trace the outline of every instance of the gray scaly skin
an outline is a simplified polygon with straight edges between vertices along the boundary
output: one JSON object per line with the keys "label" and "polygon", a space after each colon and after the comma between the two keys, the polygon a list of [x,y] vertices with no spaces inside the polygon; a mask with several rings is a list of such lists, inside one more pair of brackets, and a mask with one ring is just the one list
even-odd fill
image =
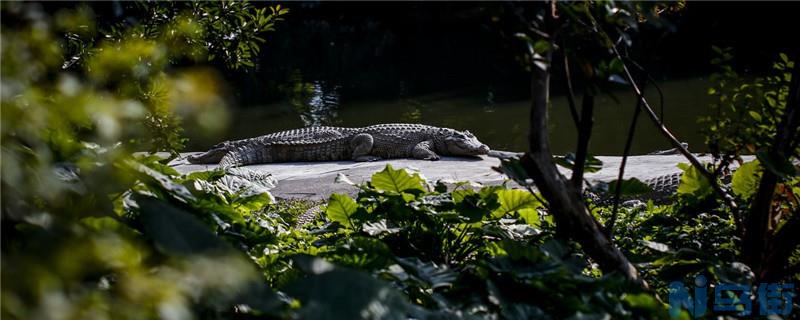
{"label": "gray scaly skin", "polygon": [[224,142],[213,146],[211,150],[199,155],[187,158],[190,163],[218,163],[223,167],[234,167],[253,164],[300,161],[327,161],[340,160],[371,161],[392,158],[412,158],[430,160],[438,160],[440,155],[463,156],[474,156],[487,154],[490,148],[476,139],[470,132],[417,124],[381,124],[360,128],[328,127],[309,127],[279,132],[248,139]]}

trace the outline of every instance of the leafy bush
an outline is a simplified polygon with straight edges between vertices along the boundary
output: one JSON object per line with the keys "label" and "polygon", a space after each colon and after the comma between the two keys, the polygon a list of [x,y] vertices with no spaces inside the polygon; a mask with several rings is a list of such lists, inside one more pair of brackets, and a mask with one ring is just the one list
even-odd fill
{"label": "leafy bush", "polygon": [[[144,26],[138,23],[118,30],[120,37],[105,37],[88,6],[59,10],[50,17],[38,3],[3,3],[1,120],[2,124],[2,317],[11,319],[98,318],[130,319],[153,318],[183,319],[201,316],[216,317],[231,310],[231,302],[242,292],[258,292],[263,298],[275,293],[264,286],[251,285],[253,279],[260,280],[259,273],[246,258],[209,232],[196,234],[192,241],[170,246],[142,236],[141,230],[150,230],[152,234],[169,235],[168,222],[186,222],[185,214],[144,197],[136,205],[167,211],[167,215],[136,217],[123,214],[131,199],[129,190],[139,188],[144,168],[137,160],[164,171],[166,167],[152,159],[135,160],[131,151],[146,147],[175,151],[183,143],[178,126],[178,117],[212,135],[225,126],[226,111],[217,74],[209,69],[178,67],[180,60],[206,50],[189,43],[201,26],[184,16],[161,24],[150,21],[153,30],[168,30],[157,34],[138,34],[133,31]],[[189,250],[203,245],[208,254],[166,256],[158,250]],[[268,199],[235,201],[227,205],[247,207]],[[224,11],[224,15],[249,12],[255,8],[237,3],[238,11]],[[270,306],[255,301],[247,303],[265,310]],[[202,2],[198,7],[222,5]],[[175,184],[162,178],[161,182]]]}
{"label": "leafy bush", "polygon": [[[150,169],[143,170],[145,187],[134,192],[133,203],[145,200],[144,195],[155,194],[169,204],[160,203],[165,207],[129,206],[137,231],[157,242],[166,241],[161,247],[186,249],[181,244],[210,242],[195,238],[201,233],[186,220],[166,221],[162,217],[157,225],[164,230],[150,228],[148,220],[170,210],[185,210],[184,215],[202,221],[210,231],[246,253],[258,265],[270,286],[289,296],[285,311],[302,318],[317,317],[322,314],[337,318],[408,318],[447,317],[513,318],[586,316],[643,317],[664,316],[667,307],[614,275],[598,278],[586,275],[591,268],[584,256],[553,237],[553,225],[532,193],[499,186],[474,189],[463,183],[450,189],[441,183],[431,184],[417,173],[388,166],[363,185],[353,185],[360,191],[355,199],[343,194],[333,194],[325,207],[325,218],[295,230],[282,217],[265,215],[266,210],[253,210],[267,203],[256,198],[240,198],[199,186],[214,183],[204,177],[220,177],[208,172],[179,177],[162,166],[162,174]],[[236,210],[225,206],[229,203],[240,203]],[[205,250],[194,245],[192,252]],[[350,182],[344,176],[339,181]]]}

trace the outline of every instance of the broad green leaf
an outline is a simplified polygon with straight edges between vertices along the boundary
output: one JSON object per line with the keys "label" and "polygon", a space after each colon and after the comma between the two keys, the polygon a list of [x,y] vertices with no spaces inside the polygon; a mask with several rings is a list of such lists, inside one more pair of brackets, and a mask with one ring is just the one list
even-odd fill
{"label": "broad green leaf", "polygon": [[189,180],[197,180],[212,181],[217,180],[225,176],[225,170],[217,168],[219,169],[203,171],[199,171],[190,173],[183,178]]}
{"label": "broad green leaf", "polygon": [[707,196],[713,191],[708,180],[702,175],[698,169],[687,163],[679,163],[678,167],[684,171],[681,177],[680,183],[677,190],[677,194],[701,198]]}
{"label": "broad green leaf", "polygon": [[346,195],[342,194],[332,194],[329,200],[325,213],[329,220],[335,221],[348,228],[353,229],[354,227],[351,218],[356,212],[358,207],[357,203],[353,199]]}
{"label": "broad green leaf", "polygon": [[221,252],[233,250],[231,246],[216,236],[210,229],[199,220],[187,212],[155,198],[138,195],[134,195],[134,200],[139,207],[141,223],[145,234],[152,239],[158,248],[165,253],[186,255],[213,252]]}
{"label": "broad green leaf", "polygon": [[[620,185],[621,191],[621,196],[635,196],[639,195],[646,194],[653,192],[652,188],[646,184],[635,178],[623,180]],[[615,180],[608,184],[608,193],[613,194],[616,192],[617,184],[619,183]]]}
{"label": "broad green leaf", "polygon": [[525,168],[523,167],[519,158],[501,158],[501,164],[499,168],[493,168],[497,171],[501,172],[519,184],[523,186],[533,186],[533,180],[528,174]]}
{"label": "broad green leaf", "polygon": [[376,189],[384,191],[400,193],[406,191],[417,191],[424,192],[423,181],[421,177],[416,173],[412,174],[403,169],[394,170],[391,165],[387,165],[385,169],[373,175],[371,181],[372,184]]}
{"label": "broad green leaf", "polygon": [[445,265],[438,265],[432,262],[424,262],[415,257],[413,258],[396,258],[396,260],[403,268],[407,273],[422,281],[423,287],[433,289],[452,286],[453,282],[457,279],[458,273],[450,269]]}
{"label": "broad green leaf", "polygon": [[451,194],[454,203],[458,204],[462,202],[466,198],[469,196],[473,196],[476,195],[475,191],[472,189],[461,189],[451,192]]}
{"label": "broad green leaf", "polygon": [[406,315],[411,307],[402,294],[395,289],[388,283],[379,280],[367,273],[344,268],[337,267],[318,258],[306,257],[296,257],[295,263],[314,272],[310,275],[288,285],[285,291],[301,302],[302,306],[298,312],[297,318],[304,319],[407,319]]}
{"label": "broad green leaf", "polygon": [[231,259],[229,272],[235,272],[245,281],[232,288],[227,288],[223,295],[217,296],[219,303],[246,304],[255,309],[275,315],[283,304],[273,290],[264,283],[260,273],[254,266],[251,261],[232,246],[211,232],[209,228],[189,213],[160,200],[150,197],[135,195],[134,199],[140,208],[140,217],[144,234],[152,239],[158,249],[166,254],[184,256],[213,256],[217,259]]}
{"label": "broad green leaf", "polygon": [[777,156],[777,157],[771,153],[764,150],[761,150],[756,153],[757,158],[764,168],[770,171],[776,175],[782,178],[790,177],[795,175],[797,171],[794,165],[788,159]]}
{"label": "broad green leaf", "polygon": [[392,260],[393,254],[387,245],[382,241],[376,238],[368,237],[357,236],[344,238],[337,242],[335,253],[329,257],[331,261],[338,264],[363,270],[374,270],[388,267]]}
{"label": "broad green leaf", "polygon": [[534,209],[541,205],[538,200],[529,192],[525,190],[515,189],[508,189],[506,190],[501,190],[497,192],[498,200],[500,204],[499,208],[492,212],[492,218],[499,218],[509,213],[528,208]]}
{"label": "broad green leaf", "polygon": [[539,226],[540,224],[540,217],[538,211],[534,208],[524,208],[517,211],[521,218],[528,224],[532,226]]}
{"label": "broad green leaf", "polygon": [[731,184],[731,188],[736,195],[744,199],[748,199],[756,192],[762,173],[762,169],[758,160],[754,160],[743,164],[733,173]]}
{"label": "broad green leaf", "polygon": [[125,162],[129,167],[141,174],[144,183],[153,188],[162,190],[179,200],[185,202],[198,201],[186,187],[176,182],[170,177],[155,170],[145,165],[134,161],[130,160]]}

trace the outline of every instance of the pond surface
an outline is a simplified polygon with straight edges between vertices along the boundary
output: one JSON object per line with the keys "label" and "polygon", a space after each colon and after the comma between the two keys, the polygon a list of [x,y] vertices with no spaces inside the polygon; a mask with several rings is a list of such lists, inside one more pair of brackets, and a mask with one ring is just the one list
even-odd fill
{"label": "pond surface", "polygon": [[[500,150],[523,151],[527,149],[526,137],[528,128],[529,100],[522,98],[500,102],[494,102],[494,92],[486,88],[470,88],[439,93],[380,100],[368,100],[348,101],[340,95],[340,86],[327,84],[323,81],[310,82],[307,94],[297,97],[263,105],[255,104],[238,108],[233,113],[233,120],[226,138],[233,139],[244,138],[311,125],[331,125],[356,127],[382,123],[402,122],[435,125],[471,131],[492,148]],[[660,83],[664,96],[666,125],[683,141],[689,143],[690,151],[701,152],[705,150],[697,121],[698,117],[708,115],[712,98],[707,95],[708,81],[698,77]],[[596,101],[594,130],[590,143],[590,153],[597,155],[621,155],[635,103],[635,97],[627,91],[620,91],[614,94],[619,103],[607,95],[599,96]],[[566,98],[562,96],[554,96],[552,100],[550,127],[550,139],[553,152],[557,154],[573,152],[576,140],[576,131],[571,119]],[[643,113],[638,121],[637,132],[632,149],[633,154],[644,154],[657,150],[670,148],[669,143],[662,137],[653,124]],[[659,100],[655,90],[648,90],[649,101],[659,113]],[[198,145],[209,145],[218,141],[197,141]]]}

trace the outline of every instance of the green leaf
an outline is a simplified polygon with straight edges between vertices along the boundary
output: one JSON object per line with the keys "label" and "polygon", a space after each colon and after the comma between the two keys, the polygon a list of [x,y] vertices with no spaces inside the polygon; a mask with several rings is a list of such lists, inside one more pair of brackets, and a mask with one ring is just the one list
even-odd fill
{"label": "green leaf", "polygon": [[298,312],[297,319],[407,319],[406,315],[411,307],[402,294],[387,283],[376,279],[368,273],[337,267],[318,258],[302,256],[295,258],[295,263],[313,271],[311,275],[290,284],[285,291],[303,304]]}
{"label": "green leaf", "polygon": [[[205,225],[199,220],[187,212],[158,199],[137,194],[132,197],[140,209],[140,217],[144,234],[151,238],[159,250],[167,254],[185,256],[194,256],[201,254],[216,256],[233,259],[239,267],[228,271],[240,273],[242,277],[249,279],[234,291],[229,290],[223,294],[230,295],[233,303],[244,303],[257,310],[275,315],[280,309],[283,303],[274,292],[263,281],[260,274],[249,260],[232,246],[218,237]],[[223,301],[224,296],[218,296],[219,302]]]}
{"label": "green leaf", "polygon": [[539,201],[529,192],[525,190],[515,189],[509,189],[505,190],[501,190],[497,192],[498,200],[500,204],[499,208],[492,212],[492,218],[500,218],[509,213],[515,212],[519,210],[528,208],[535,209],[541,205]]}
{"label": "green leaf", "polygon": [[756,153],[757,158],[763,166],[766,169],[778,176],[782,178],[790,177],[796,175],[796,169],[794,165],[788,159],[773,155],[773,154],[765,150],[761,150]]}
{"label": "green leaf", "polygon": [[537,226],[537,228],[540,224],[540,218],[539,214],[537,210],[533,208],[524,208],[517,211],[521,218],[528,224],[532,226]]}
{"label": "green leaf", "polygon": [[447,287],[451,287],[459,275],[445,265],[438,265],[432,262],[422,262],[419,258],[413,257],[415,258],[396,258],[397,263],[402,266],[405,271],[409,274],[420,280],[425,285],[422,287],[433,289]]}
{"label": "green leaf", "polygon": [[682,195],[702,198],[708,195],[713,191],[709,182],[700,172],[697,168],[686,163],[679,163],[678,167],[684,171],[681,177],[680,183],[677,190],[677,194]]}
{"label": "green leaf", "polygon": [[145,233],[149,237],[155,242],[157,248],[163,252],[173,254],[181,254],[185,255],[212,252],[219,252],[233,250],[231,246],[217,237],[208,227],[189,213],[155,198],[138,195],[132,197],[139,207],[141,223]]}
{"label": "green leaf", "polygon": [[538,54],[544,54],[547,52],[551,49],[551,45],[549,41],[542,39],[537,41],[536,41],[533,46],[534,52]]}
{"label": "green leaf", "polygon": [[325,213],[329,220],[335,221],[348,228],[353,229],[354,227],[351,218],[356,212],[358,207],[357,203],[351,198],[344,194],[332,194],[327,205]]}
{"label": "green leaf", "polygon": [[[639,195],[646,194],[653,192],[652,188],[646,184],[635,178],[623,180],[620,185],[621,191],[621,196],[635,196]],[[619,181],[615,180],[610,182],[608,186],[608,193],[615,194],[618,182]]]}
{"label": "green leaf", "polygon": [[762,121],[762,117],[761,116],[758,112],[754,111],[750,110],[752,111],[748,111],[749,114],[754,120],[759,122]]}
{"label": "green leaf", "polygon": [[372,184],[377,190],[399,193],[406,191],[415,191],[424,192],[423,184],[423,180],[417,173],[411,174],[405,169],[394,170],[391,165],[387,165],[385,169],[373,175],[371,181]]}
{"label": "green leaf", "polygon": [[734,194],[744,199],[748,199],[756,192],[763,170],[758,160],[754,160],[743,164],[733,173],[731,185]]}
{"label": "green leaf", "polygon": [[624,72],[623,63],[619,58],[614,58],[608,65],[608,69],[609,73],[620,73]]}
{"label": "green leaf", "polygon": [[[568,169],[573,170],[574,164],[575,166],[576,157],[574,153],[568,153],[564,156],[555,156],[554,160],[556,164]],[[592,155],[587,155],[587,157],[584,166],[584,173],[591,173],[599,171],[602,167],[603,163],[598,159]]]}
{"label": "green leaf", "polygon": [[499,168],[494,168],[494,170],[501,172],[519,184],[523,186],[533,186],[533,180],[528,174],[525,168],[523,167],[519,158],[501,158],[501,164]]}

